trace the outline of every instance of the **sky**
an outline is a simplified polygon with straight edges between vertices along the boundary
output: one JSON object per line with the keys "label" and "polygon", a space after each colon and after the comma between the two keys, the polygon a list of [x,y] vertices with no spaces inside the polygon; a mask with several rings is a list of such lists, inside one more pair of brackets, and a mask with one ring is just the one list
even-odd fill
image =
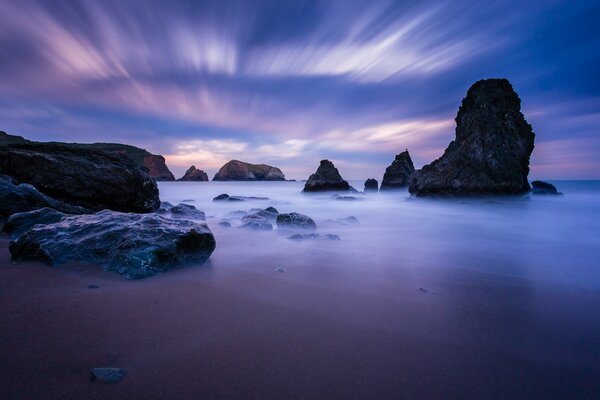
{"label": "sky", "polygon": [[296,1],[193,1],[112,1],[0,0],[0,130],[41,141],[128,143],[163,155],[177,178],[192,164],[212,175],[229,159],[279,166],[289,179],[306,179],[324,157],[332,160],[346,179],[380,178],[396,154],[408,148],[417,169],[439,157],[454,136],[456,112],[469,87],[480,78],[507,77],[521,98],[523,111],[536,134],[530,177],[538,179],[600,179],[600,1],[356,1],[352,0]]}

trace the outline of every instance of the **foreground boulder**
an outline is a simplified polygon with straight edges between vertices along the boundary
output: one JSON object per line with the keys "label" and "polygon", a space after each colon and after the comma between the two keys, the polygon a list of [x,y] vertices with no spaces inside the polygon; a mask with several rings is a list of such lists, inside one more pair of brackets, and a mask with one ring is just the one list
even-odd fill
{"label": "foreground boulder", "polygon": [[142,214],[122,213],[106,210],[94,214],[73,216],[66,216],[56,223],[35,225],[8,246],[14,260],[37,260],[52,265],[57,265],[74,261],[102,265],[106,270],[118,272],[128,279],[144,278],[179,267],[187,263],[201,264],[207,261],[215,248],[215,240],[212,233],[206,224],[183,220],[168,219],[154,213]]}
{"label": "foreground boulder", "polygon": [[27,184],[16,184],[9,176],[0,175],[0,218],[6,217],[12,214],[30,211],[41,208],[48,207],[63,212],[73,214],[80,214],[92,212],[90,210],[80,207],[75,206],[59,201],[39,192],[34,186]]}
{"label": "foreground boulder", "polygon": [[407,187],[408,185],[409,178],[415,170],[413,162],[408,151],[407,150],[397,155],[391,165],[387,167],[382,180],[381,189],[382,191],[386,190],[401,189]]}
{"label": "foreground boulder", "polygon": [[32,211],[15,213],[10,216],[2,228],[2,232],[9,235],[14,238],[18,237],[25,233],[32,227],[39,224],[45,225],[58,222],[68,215],[51,208],[46,207]]}
{"label": "foreground boulder", "polygon": [[316,172],[309,177],[305,184],[304,192],[336,191],[348,191],[352,190],[351,186],[341,176],[339,172],[331,161],[327,160],[321,160],[320,164]]}
{"label": "foreground boulder", "polygon": [[150,177],[146,171],[125,155],[116,153],[110,153],[87,146],[56,143],[32,143],[12,144],[0,146],[0,173],[11,176],[19,183],[29,183],[41,192],[60,201],[94,210],[110,209],[118,211],[143,213],[155,211],[160,204],[156,182]]}
{"label": "foreground boulder", "polygon": [[197,169],[193,164],[185,173],[183,177],[179,178],[178,181],[208,181],[208,176],[205,171]]}
{"label": "foreground boulder", "polygon": [[537,195],[562,195],[562,193],[558,192],[556,187],[549,183],[542,181],[537,180],[530,183],[532,187],[531,193]]}
{"label": "foreground boulder", "polygon": [[471,195],[522,194],[530,190],[527,178],[529,171],[529,159],[534,147],[534,134],[520,110],[521,102],[509,81],[505,79],[489,79],[476,82],[469,90],[460,107],[456,119],[456,138],[449,145],[442,157],[412,174],[409,180],[409,191],[416,196],[466,196]]}
{"label": "foreground boulder", "polygon": [[214,177],[212,181],[281,181],[285,180],[285,176],[279,168],[263,164],[252,164],[236,160],[232,160],[222,166]]}
{"label": "foreground boulder", "polygon": [[286,213],[278,214],[276,221],[277,227],[280,229],[288,229],[295,230],[299,229],[304,230],[316,230],[316,225],[314,221],[309,217],[303,214],[292,212],[294,213]]}
{"label": "foreground boulder", "polygon": [[[95,143],[91,144],[69,144],[69,146],[95,149],[103,151],[125,155],[141,167],[146,168],[149,175],[156,180],[161,181],[173,181],[175,180],[173,175],[166,165],[164,157],[152,154],[145,150],[134,146],[114,143]],[[0,131],[0,145],[31,143],[37,143],[15,135],[10,135],[5,132]]]}
{"label": "foreground boulder", "polygon": [[378,182],[377,180],[373,178],[370,178],[366,180],[364,184],[364,192],[377,192],[378,190]]}

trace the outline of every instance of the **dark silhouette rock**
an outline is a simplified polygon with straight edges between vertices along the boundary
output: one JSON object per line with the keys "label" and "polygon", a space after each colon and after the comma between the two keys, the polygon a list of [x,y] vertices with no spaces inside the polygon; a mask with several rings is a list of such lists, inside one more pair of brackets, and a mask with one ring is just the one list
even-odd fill
{"label": "dark silhouette rock", "polygon": [[378,182],[377,180],[373,178],[370,178],[366,180],[364,184],[364,192],[377,192],[378,190]]}
{"label": "dark silhouette rock", "polygon": [[92,284],[91,284],[86,287],[89,289],[99,289],[99,286]]}
{"label": "dark silhouette rock", "polygon": [[236,160],[232,160],[222,166],[214,177],[212,181],[281,181],[285,180],[285,176],[279,168],[263,164],[252,164]]}
{"label": "dark silhouette rock", "polygon": [[267,219],[267,220],[271,221],[275,221],[277,218],[279,214],[278,210],[273,207],[269,207],[267,208],[259,211],[255,213],[257,215]]}
{"label": "dark silhouette rock", "polygon": [[[133,161],[139,166],[147,169],[150,176],[156,180],[169,181],[175,180],[173,175],[166,165],[164,157],[152,154],[145,150],[134,146],[114,143],[94,143],[92,144],[69,144],[69,145],[106,151],[110,153],[116,153],[125,155]],[[5,132],[0,131],[0,145],[31,143],[38,143],[19,136],[10,135]],[[56,144],[62,144],[55,142],[49,142]]]}
{"label": "dark silhouette rock", "polygon": [[242,224],[240,227],[245,229],[260,230],[267,230],[269,231],[273,229],[272,224],[265,218],[256,214],[249,214],[242,217]]}
{"label": "dark silhouette rock", "polygon": [[97,382],[101,383],[110,384],[120,382],[124,378],[126,374],[126,370],[119,368],[108,367],[110,368],[93,368],[91,372],[90,379],[93,382]]}
{"label": "dark silhouette rock", "polygon": [[61,220],[67,215],[54,209],[46,207],[32,211],[15,213],[10,216],[2,228],[2,232],[7,234],[14,238],[20,236],[34,226],[39,224],[43,225],[48,224],[55,223]]}
{"label": "dark silhouette rock", "polygon": [[278,215],[276,221],[278,229],[293,229],[312,230],[316,230],[316,225],[314,221],[309,217],[305,215],[298,213],[292,212],[294,213],[283,213]]}
{"label": "dark silhouette rock", "polygon": [[553,185],[549,183],[542,181],[537,180],[530,183],[532,187],[531,193],[537,195],[562,195],[562,193],[557,191],[557,188]]}
{"label": "dark silhouette rock", "polygon": [[221,220],[223,221],[220,221],[218,225],[224,227],[230,227],[232,226],[230,222],[225,220]]}
{"label": "dark silhouette rock", "polygon": [[309,177],[305,184],[304,192],[337,191],[351,191],[351,186],[341,176],[331,161],[327,160],[321,160],[320,164],[316,172]]}
{"label": "dark silhouette rock", "polygon": [[9,216],[10,214],[25,212],[47,207],[63,212],[71,214],[76,214],[91,213],[91,210],[81,207],[74,206],[52,198],[40,192],[33,186],[29,184],[16,184],[11,177],[0,175],[0,218]]}
{"label": "dark silhouette rock", "polygon": [[391,165],[386,168],[381,185],[381,191],[388,190],[407,188],[410,175],[415,171],[414,165],[408,151],[407,150],[397,155]]}
{"label": "dark silhouette rock", "polygon": [[179,178],[178,181],[209,181],[208,176],[205,171],[197,169],[193,164],[185,173],[183,177]]}
{"label": "dark silhouette rock", "polygon": [[208,260],[215,248],[215,240],[212,233],[206,224],[183,220],[169,219],[154,213],[142,214],[124,213],[105,210],[94,214],[67,216],[55,223],[33,226],[9,245],[13,260],[38,260],[54,266],[73,261],[102,265],[106,270],[118,272],[128,279],[144,278],[179,267],[187,263],[201,264]]}
{"label": "dark silhouette rock", "polygon": [[60,201],[94,210],[108,209],[127,212],[151,212],[157,210],[160,204],[156,182],[150,177],[146,171],[125,155],[98,150],[92,147],[73,144],[49,143],[32,143],[12,144],[0,146],[0,174],[10,175],[19,183],[29,183],[41,192]]}
{"label": "dark silhouette rock", "polygon": [[337,241],[341,240],[339,236],[334,234],[325,234],[312,233],[308,234],[295,234],[286,238],[288,239],[296,241],[311,240],[332,240]]}
{"label": "dark silhouette rock", "polygon": [[416,196],[453,196],[522,194],[530,190],[527,178],[529,171],[529,159],[534,147],[535,135],[520,110],[521,102],[509,81],[505,79],[489,79],[476,82],[469,90],[463,101],[456,118],[456,138],[449,145],[442,157],[412,174],[409,180],[409,192]]}
{"label": "dark silhouette rock", "polygon": [[213,201],[228,201],[230,197],[228,194],[221,194],[213,198]]}
{"label": "dark silhouette rock", "polygon": [[227,194],[221,194],[213,198],[213,201],[235,201],[239,202],[244,201],[260,200],[260,201],[264,200],[268,200],[270,199],[266,197],[244,196],[231,196]]}

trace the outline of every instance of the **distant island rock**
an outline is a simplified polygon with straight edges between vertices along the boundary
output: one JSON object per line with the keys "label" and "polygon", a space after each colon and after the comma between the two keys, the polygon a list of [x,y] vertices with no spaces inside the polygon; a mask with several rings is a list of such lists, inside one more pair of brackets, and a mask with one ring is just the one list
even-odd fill
{"label": "distant island rock", "polygon": [[383,178],[380,190],[389,190],[405,188],[408,184],[409,178],[415,170],[413,162],[407,149],[406,150],[397,155],[390,166],[387,167],[385,172]]}
{"label": "distant island rock", "polygon": [[[160,155],[154,155],[143,149],[130,145],[114,143],[96,143],[90,144],[68,143],[72,146],[89,147],[109,152],[122,154],[128,157],[132,160],[139,166],[146,168],[150,177],[158,181],[174,181],[175,179],[173,175],[167,166],[164,157]],[[31,143],[38,143],[26,139],[20,136],[10,135],[3,131],[0,131],[0,145]],[[49,142],[52,143],[59,143],[57,142]]]}
{"label": "distant island rock", "polygon": [[176,180],[179,181],[209,181],[208,176],[205,171],[197,169],[193,164],[185,173],[183,177],[182,177]]}
{"label": "distant island rock", "polygon": [[535,195],[562,195],[562,193],[558,191],[556,187],[552,184],[542,181],[537,180],[531,182],[531,193]]}
{"label": "distant island rock", "polygon": [[212,181],[285,181],[285,176],[279,168],[263,164],[252,164],[236,160],[232,160],[222,166],[214,177]]}
{"label": "distant island rock", "polygon": [[[119,153],[110,153],[91,146],[61,143],[42,143],[26,141],[22,143],[0,144],[0,174],[8,175],[14,180],[13,184],[31,184],[40,192],[62,202],[92,210],[110,209],[115,211],[147,213],[157,210],[160,204],[158,190],[155,180],[149,176],[146,169],[141,167],[128,157]],[[53,206],[50,201],[40,206]]]}
{"label": "distant island rock", "polygon": [[305,184],[304,192],[337,191],[349,191],[354,189],[342,177],[331,161],[325,159],[320,161],[320,164],[316,172],[309,177]]}
{"label": "distant island rock", "polygon": [[378,182],[377,180],[373,178],[370,178],[366,180],[364,184],[364,192],[377,192],[379,187],[378,186]]}
{"label": "distant island rock", "polygon": [[463,101],[456,118],[456,136],[440,158],[412,174],[409,180],[409,192],[416,196],[460,196],[506,194],[518,195],[528,192],[530,188],[527,178],[529,171],[529,159],[534,147],[535,135],[521,112],[521,100],[507,79],[488,79],[479,81],[472,85]]}

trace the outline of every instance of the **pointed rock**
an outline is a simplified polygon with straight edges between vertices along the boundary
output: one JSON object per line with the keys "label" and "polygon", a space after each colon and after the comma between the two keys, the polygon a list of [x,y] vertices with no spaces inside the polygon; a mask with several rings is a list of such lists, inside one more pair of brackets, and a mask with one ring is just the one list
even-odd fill
{"label": "pointed rock", "polygon": [[529,159],[534,147],[535,135],[520,110],[521,100],[507,79],[489,79],[478,81],[468,90],[456,117],[456,136],[441,157],[413,174],[409,180],[409,192],[417,196],[459,196],[505,194],[522,194],[530,190],[527,178],[529,171]]}
{"label": "pointed rock", "polygon": [[321,160],[320,165],[315,173],[311,175],[305,184],[304,192],[335,191],[347,191],[351,190],[351,186],[341,176],[339,172],[331,161],[327,160]]}
{"label": "pointed rock", "polygon": [[397,155],[391,165],[387,167],[381,185],[381,190],[399,189],[407,187],[410,175],[415,171],[414,165],[408,151],[407,150]]}
{"label": "pointed rock", "polygon": [[208,176],[205,171],[197,169],[193,164],[185,173],[183,177],[179,178],[178,181],[208,181]]}

